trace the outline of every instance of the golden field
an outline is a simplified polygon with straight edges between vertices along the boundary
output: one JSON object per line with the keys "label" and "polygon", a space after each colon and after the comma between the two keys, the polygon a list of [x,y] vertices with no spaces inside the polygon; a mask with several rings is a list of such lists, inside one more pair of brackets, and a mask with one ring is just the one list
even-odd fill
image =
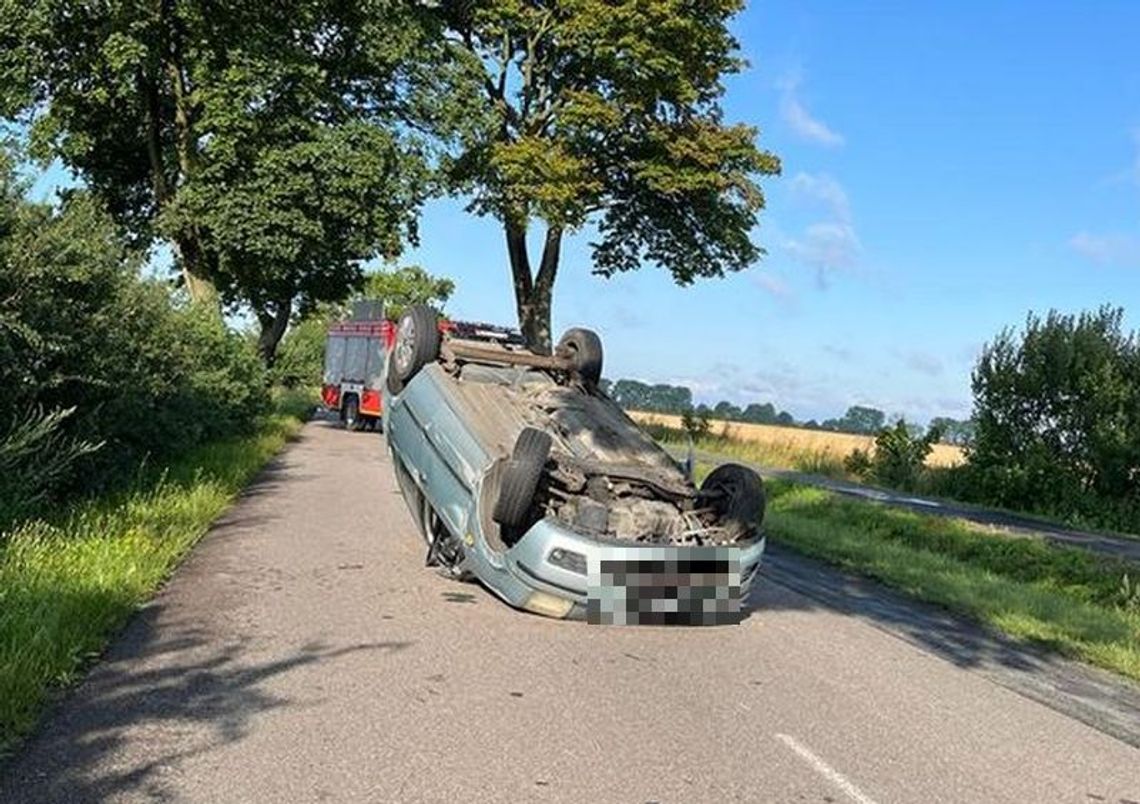
{"label": "golden field", "polygon": [[[755,444],[774,455],[794,456],[800,454],[809,454],[822,458],[831,458],[839,462],[857,448],[871,450],[874,444],[873,437],[852,434],[769,425],[712,420],[710,436],[727,436],[731,440]],[[936,443],[927,461],[928,466],[943,467],[965,463],[961,447]],[[630,416],[640,423],[649,424],[654,423],[677,429],[681,429],[681,416],[631,411]]]}

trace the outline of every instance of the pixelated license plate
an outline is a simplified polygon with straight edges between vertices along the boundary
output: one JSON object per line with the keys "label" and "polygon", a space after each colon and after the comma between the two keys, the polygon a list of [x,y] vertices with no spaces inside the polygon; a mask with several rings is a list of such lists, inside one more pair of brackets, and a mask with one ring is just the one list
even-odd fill
{"label": "pixelated license plate", "polygon": [[592,624],[635,625],[712,625],[738,623],[742,620],[740,548],[734,547],[670,547],[666,548],[617,548],[595,560],[590,567],[587,606],[587,622]]}

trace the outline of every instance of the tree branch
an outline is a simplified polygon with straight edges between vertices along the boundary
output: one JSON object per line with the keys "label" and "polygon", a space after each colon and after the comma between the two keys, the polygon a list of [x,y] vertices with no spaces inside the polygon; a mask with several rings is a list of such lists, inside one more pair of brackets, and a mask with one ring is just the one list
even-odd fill
{"label": "tree branch", "polygon": [[561,244],[563,233],[562,227],[551,225],[547,230],[539,271],[534,283],[537,290],[543,294],[549,294],[553,287],[559,263]]}
{"label": "tree branch", "polygon": [[160,210],[168,203],[170,192],[166,179],[165,166],[162,154],[160,107],[157,88],[140,67],[138,77],[140,92],[145,99],[147,114],[146,149],[151,172],[152,186],[155,196],[156,204]]}

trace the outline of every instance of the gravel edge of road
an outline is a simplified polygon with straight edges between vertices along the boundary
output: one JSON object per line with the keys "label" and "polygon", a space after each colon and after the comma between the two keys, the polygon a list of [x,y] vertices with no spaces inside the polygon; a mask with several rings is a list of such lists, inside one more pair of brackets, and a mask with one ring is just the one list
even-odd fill
{"label": "gravel edge of road", "polygon": [[776,545],[768,545],[761,571],[761,580],[779,584],[831,608],[854,615],[882,631],[1074,719],[1140,749],[1140,687],[1108,672],[1047,653],[1028,644],[1018,642],[928,603],[908,598],[868,579],[854,576]]}

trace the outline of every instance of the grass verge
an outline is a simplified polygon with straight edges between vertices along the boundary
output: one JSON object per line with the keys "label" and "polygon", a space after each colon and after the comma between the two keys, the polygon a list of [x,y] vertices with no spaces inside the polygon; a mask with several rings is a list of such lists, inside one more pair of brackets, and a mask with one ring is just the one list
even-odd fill
{"label": "grass verge", "polygon": [[278,394],[274,413],[265,416],[251,436],[205,445],[188,453],[160,473],[153,472],[138,481],[133,488],[110,497],[79,503],[50,520],[28,521],[0,538],[0,756],[10,751],[34,725],[51,690],[72,682],[141,603],[148,599],[239,492],[298,430],[311,404],[306,393]]}
{"label": "grass verge", "polygon": [[966,522],[893,509],[870,502],[846,500],[819,489],[774,481],[767,483],[769,501],[766,525],[772,541],[883,583],[913,597],[940,605],[990,626],[1018,640],[1031,642],[1140,681],[1140,594],[1136,590],[1136,567],[1078,550],[992,532]]}

